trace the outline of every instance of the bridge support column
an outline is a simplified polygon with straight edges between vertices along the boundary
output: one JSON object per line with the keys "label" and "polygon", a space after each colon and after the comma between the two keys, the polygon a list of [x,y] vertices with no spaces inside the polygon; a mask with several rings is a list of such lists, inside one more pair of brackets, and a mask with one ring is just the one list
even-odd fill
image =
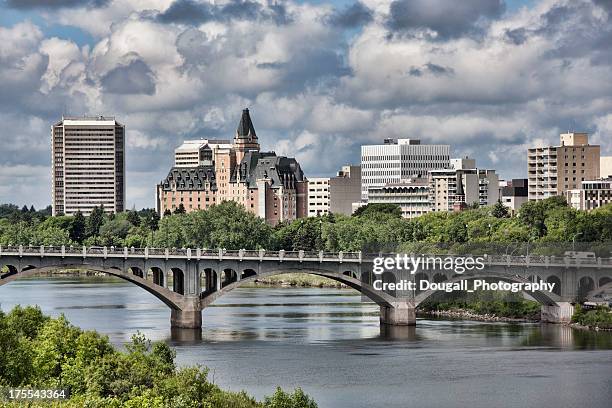
{"label": "bridge support column", "polygon": [[392,304],[391,306],[380,306],[380,320],[381,324],[401,326],[412,326],[416,325],[416,313],[414,304],[406,301],[401,301]]}
{"label": "bridge support column", "polygon": [[574,307],[571,303],[567,302],[559,302],[555,305],[541,305],[541,322],[558,323],[569,323],[574,313]]}
{"label": "bridge support column", "polygon": [[192,329],[201,329],[202,325],[202,310],[199,298],[187,298],[184,302],[182,309],[171,309],[171,328]]}

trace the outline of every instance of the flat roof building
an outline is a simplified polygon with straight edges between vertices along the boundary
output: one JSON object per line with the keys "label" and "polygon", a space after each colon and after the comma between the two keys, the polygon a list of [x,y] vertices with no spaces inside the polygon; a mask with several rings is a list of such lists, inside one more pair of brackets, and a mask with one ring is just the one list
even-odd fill
{"label": "flat roof building", "polygon": [[88,216],[95,207],[103,206],[106,213],[116,213],[124,211],[125,203],[125,127],[112,117],[96,116],[98,117],[64,117],[51,127],[52,151],[52,215],[73,215],[79,211]]}
{"label": "flat roof building", "polygon": [[420,140],[414,139],[385,139],[382,145],[362,145],[361,150],[361,174],[362,178],[361,198],[363,202],[368,202],[368,192],[371,187],[381,187],[387,184],[397,184],[415,177],[424,177],[431,170],[450,168],[450,145],[433,145],[421,144]]}
{"label": "flat roof building", "polygon": [[600,145],[588,145],[588,133],[566,133],[560,135],[560,146],[533,147],[528,149],[528,178],[529,200],[540,200],[555,196],[565,196],[566,190],[579,189],[582,181],[599,179],[600,175]]}

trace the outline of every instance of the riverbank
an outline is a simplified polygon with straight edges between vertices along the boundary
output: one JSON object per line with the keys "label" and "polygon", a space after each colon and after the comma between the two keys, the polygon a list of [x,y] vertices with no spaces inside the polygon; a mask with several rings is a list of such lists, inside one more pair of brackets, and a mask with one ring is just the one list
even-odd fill
{"label": "riverbank", "polygon": [[274,275],[274,276],[259,278],[254,281],[256,285],[287,287],[302,287],[306,288],[310,287],[317,288],[347,288],[347,286],[341,283],[328,278],[308,274],[298,273],[287,273],[289,274]]}
{"label": "riverbank", "polygon": [[448,310],[433,310],[417,311],[417,317],[431,317],[453,319],[470,320],[488,322],[528,323],[532,323],[539,322],[540,320],[539,316],[532,315],[523,317],[512,317],[500,316],[493,314],[478,314],[466,309],[452,309]]}

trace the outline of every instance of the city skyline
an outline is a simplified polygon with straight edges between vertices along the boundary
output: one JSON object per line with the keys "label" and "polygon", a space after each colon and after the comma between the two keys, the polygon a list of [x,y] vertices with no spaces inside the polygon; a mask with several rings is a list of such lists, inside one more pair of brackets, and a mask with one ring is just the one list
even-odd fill
{"label": "city skyline", "polygon": [[[230,139],[241,108],[252,108],[262,147],[298,159],[307,176],[333,176],[343,164],[358,163],[360,145],[380,143],[386,137],[421,139],[426,144],[452,144],[451,157],[474,156],[483,168],[495,168],[503,179],[526,178],[527,147],[535,145],[554,145],[560,132],[587,131],[593,144],[601,144],[601,155],[612,155],[611,70],[612,52],[607,44],[612,36],[611,7],[605,1],[466,1],[450,13],[423,2],[284,2],[274,7],[258,3],[240,13],[230,13],[231,8],[190,1],[113,1],[91,2],[77,9],[72,2],[54,2],[53,6],[30,0],[25,7],[14,1],[0,2],[0,80],[4,88],[0,100],[0,118],[13,126],[0,134],[4,154],[0,159],[0,201],[45,207],[51,194],[49,128],[61,115],[113,115],[126,126],[126,208],[154,207],[154,187],[172,164],[172,151],[184,140],[201,138]],[[411,4],[416,4],[430,13],[412,11]]]}

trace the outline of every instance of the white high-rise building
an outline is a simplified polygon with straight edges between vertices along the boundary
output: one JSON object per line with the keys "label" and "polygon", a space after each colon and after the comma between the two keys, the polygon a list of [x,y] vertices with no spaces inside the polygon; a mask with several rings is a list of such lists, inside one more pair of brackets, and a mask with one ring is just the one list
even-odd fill
{"label": "white high-rise building", "polygon": [[88,216],[94,208],[102,205],[106,213],[115,213],[124,211],[125,201],[125,127],[112,117],[63,117],[61,121],[53,125],[51,130],[52,146],[52,215],[73,215],[78,211]]}
{"label": "white high-rise building", "polygon": [[419,176],[426,176],[430,170],[450,168],[450,145],[422,145],[418,139],[385,139],[382,145],[365,145],[361,147],[361,168],[362,172],[361,195],[362,201],[368,201],[368,189],[375,187],[381,187],[387,184],[397,184]]}
{"label": "white high-rise building", "polygon": [[308,179],[308,188],[307,213],[308,217],[315,217],[318,215],[325,215],[329,213],[330,209],[330,199],[329,184],[330,178],[318,177],[312,177]]}

